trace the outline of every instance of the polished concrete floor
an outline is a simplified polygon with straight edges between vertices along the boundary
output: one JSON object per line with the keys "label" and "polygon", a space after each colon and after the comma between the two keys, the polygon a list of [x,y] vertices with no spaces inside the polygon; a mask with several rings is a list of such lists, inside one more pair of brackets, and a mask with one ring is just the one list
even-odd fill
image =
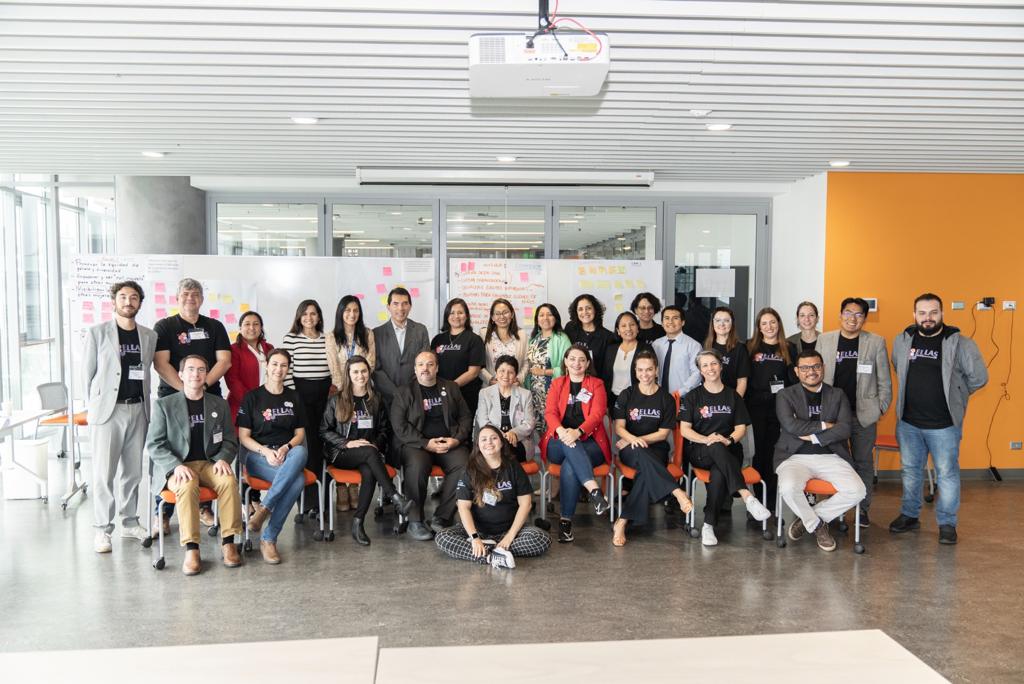
{"label": "polished concrete floor", "polygon": [[133,540],[114,539],[114,553],[100,556],[92,551],[91,500],[79,497],[63,512],[58,504],[64,481],[52,476],[50,501],[0,501],[0,651],[144,646],[377,635],[383,647],[610,640],[871,629],[882,630],[953,682],[1024,682],[1024,649],[1019,648],[1024,602],[1021,499],[1024,481],[965,480],[958,547],[939,547],[930,506],[920,532],[892,537],[884,527],[898,510],[899,483],[885,480],[878,485],[865,556],[852,554],[850,538],[839,534],[839,551],[826,555],[807,539],[783,549],[762,540],[759,527],[748,526],[741,506],[719,527],[720,546],[706,550],[659,510],[645,532],[633,532],[625,549],[611,546],[609,522],[579,510],[576,544],[554,545],[546,558],[524,560],[512,572],[448,560],[431,544],[390,536],[391,519],[367,526],[373,545],[359,548],[346,533],[350,514],[339,514],[337,541],[328,544],[311,540],[312,526],[288,526],[280,541],[283,565],[267,566],[252,554],[241,569],[224,569],[213,540],[203,536],[204,574],[189,578],[180,573],[181,548],[169,545],[167,570],[153,570],[150,553]]}

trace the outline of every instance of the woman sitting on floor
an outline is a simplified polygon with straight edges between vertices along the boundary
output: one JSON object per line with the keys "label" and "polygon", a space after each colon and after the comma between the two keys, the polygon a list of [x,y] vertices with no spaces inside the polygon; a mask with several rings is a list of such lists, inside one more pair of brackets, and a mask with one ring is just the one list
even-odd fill
{"label": "woman sitting on floor", "polygon": [[492,425],[486,425],[480,429],[475,446],[457,486],[456,492],[460,522],[438,534],[435,539],[437,546],[450,557],[501,567],[515,568],[515,557],[541,556],[549,549],[551,541],[547,533],[526,523],[529,516],[533,489],[528,477],[514,457],[499,428]]}

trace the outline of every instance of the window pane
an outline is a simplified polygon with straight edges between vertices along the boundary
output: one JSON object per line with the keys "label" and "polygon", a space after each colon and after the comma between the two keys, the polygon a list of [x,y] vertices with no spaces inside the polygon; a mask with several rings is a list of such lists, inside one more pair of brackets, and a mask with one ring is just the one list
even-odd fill
{"label": "window pane", "polygon": [[638,260],[655,258],[655,239],[657,215],[657,207],[560,206],[559,215],[559,257],[571,259],[613,259]]}
{"label": "window pane", "polygon": [[49,324],[49,292],[46,263],[47,259],[46,238],[46,208],[44,202],[36,196],[22,195],[22,205],[16,210],[18,277],[20,295],[20,322],[21,340],[26,341],[41,340],[50,337]]}
{"label": "window pane", "polygon": [[430,205],[346,204],[333,204],[332,209],[332,252],[333,256],[372,257],[432,257],[432,209]]}
{"label": "window pane", "polygon": [[449,257],[498,258],[544,258],[545,206],[465,205],[447,206],[446,243]]}
{"label": "window pane", "polygon": [[320,204],[308,204],[267,203],[259,204],[219,204],[217,206],[217,231],[218,255],[255,255],[314,256],[320,254],[317,247]]}

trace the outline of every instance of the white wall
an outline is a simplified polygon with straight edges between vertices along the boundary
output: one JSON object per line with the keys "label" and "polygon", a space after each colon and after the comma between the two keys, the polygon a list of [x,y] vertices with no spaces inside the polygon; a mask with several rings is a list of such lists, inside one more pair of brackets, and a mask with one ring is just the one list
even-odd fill
{"label": "white wall", "polygon": [[797,305],[804,300],[812,301],[822,308],[824,292],[824,279],[827,173],[822,173],[793,183],[789,191],[775,196],[772,206],[771,306],[778,310],[783,319],[787,335],[796,331],[795,314]]}

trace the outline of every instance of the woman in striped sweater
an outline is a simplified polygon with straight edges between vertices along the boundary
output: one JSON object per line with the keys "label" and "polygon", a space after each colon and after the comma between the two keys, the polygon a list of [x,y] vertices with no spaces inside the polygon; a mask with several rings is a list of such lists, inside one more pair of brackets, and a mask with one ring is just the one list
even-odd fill
{"label": "woman in striped sweater", "polygon": [[[305,429],[308,453],[306,467],[320,478],[323,464],[323,448],[319,433],[319,421],[324,412],[329,396],[336,391],[331,382],[331,375],[327,358],[322,311],[316,300],[306,299],[298,305],[291,329],[284,337],[281,346],[291,354],[292,362],[285,385],[296,390],[303,403],[307,422]],[[317,510],[317,487],[313,485],[306,489],[305,507],[307,511]]]}

